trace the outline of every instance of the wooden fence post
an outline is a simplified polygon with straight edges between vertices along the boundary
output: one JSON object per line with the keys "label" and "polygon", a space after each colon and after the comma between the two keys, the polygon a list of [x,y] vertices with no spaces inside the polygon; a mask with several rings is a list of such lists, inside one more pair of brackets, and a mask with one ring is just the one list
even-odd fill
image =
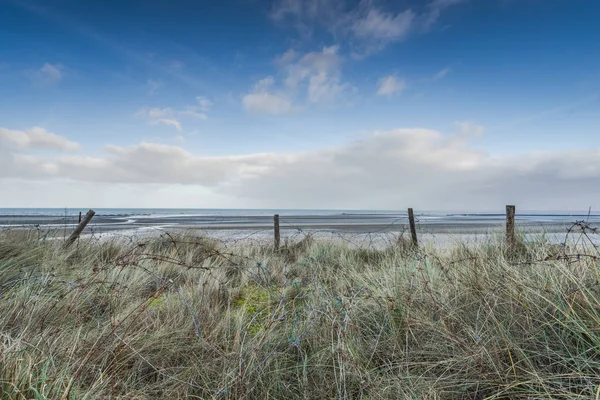
{"label": "wooden fence post", "polygon": [[515,213],[516,213],[514,205],[506,205],[506,237],[509,247],[513,247],[516,242],[515,229]]}
{"label": "wooden fence post", "polygon": [[65,244],[65,247],[69,247],[80,235],[85,228],[95,215],[95,211],[93,210],[89,210],[86,214],[82,221],[79,224],[67,240]]}
{"label": "wooden fence post", "polygon": [[414,215],[413,208],[408,208],[408,212],[409,224],[411,233],[412,243],[415,247],[418,247],[418,242],[416,228]]}
{"label": "wooden fence post", "polygon": [[279,214],[275,214],[274,217],[274,246],[275,250],[278,250],[280,246],[280,227]]}

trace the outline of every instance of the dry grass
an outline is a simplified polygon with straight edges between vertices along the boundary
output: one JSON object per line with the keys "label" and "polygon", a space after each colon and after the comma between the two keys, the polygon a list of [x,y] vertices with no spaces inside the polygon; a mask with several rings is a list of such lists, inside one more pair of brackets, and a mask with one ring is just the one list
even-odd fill
{"label": "dry grass", "polygon": [[[600,317],[599,270],[594,247],[558,248],[541,239],[509,252],[500,240],[492,238],[486,243],[440,251],[399,246],[383,250],[350,247],[311,239],[288,245],[275,254],[269,246],[245,245],[230,247],[204,238],[163,236],[143,243],[82,241],[66,251],[58,241],[39,241],[36,235],[0,233],[0,398],[31,399],[179,398],[226,399],[360,398],[369,399],[481,399],[600,398]],[[587,256],[564,257],[587,249]]]}

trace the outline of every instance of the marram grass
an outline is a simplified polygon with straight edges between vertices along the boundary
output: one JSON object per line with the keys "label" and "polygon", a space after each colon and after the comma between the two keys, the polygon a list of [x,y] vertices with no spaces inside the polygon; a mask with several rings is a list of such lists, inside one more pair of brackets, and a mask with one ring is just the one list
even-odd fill
{"label": "marram grass", "polygon": [[168,235],[140,241],[92,241],[83,239],[66,251],[59,240],[39,240],[35,233],[0,232],[0,399],[168,399],[183,398],[216,399],[501,399],[600,398],[600,316],[599,265],[594,246],[563,248],[538,240],[520,243],[518,249],[507,249],[499,237],[476,245],[462,244],[450,249],[413,249],[404,242],[383,250],[350,247],[337,243],[306,239],[275,252],[268,246],[241,244],[230,246],[204,238]]}

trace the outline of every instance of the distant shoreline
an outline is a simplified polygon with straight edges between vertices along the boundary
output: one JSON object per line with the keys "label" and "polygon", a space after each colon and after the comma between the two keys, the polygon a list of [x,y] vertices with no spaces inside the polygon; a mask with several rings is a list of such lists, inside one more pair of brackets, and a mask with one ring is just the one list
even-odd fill
{"label": "distant shoreline", "polygon": [[[212,210],[100,209],[84,233],[89,234],[93,233],[102,234],[125,232],[175,231],[220,232],[219,236],[227,232],[267,232],[273,230],[273,215],[278,210]],[[334,210],[290,210],[288,214],[281,212],[280,219],[282,233],[309,232],[356,234],[402,233],[408,230],[408,219],[406,213],[398,212],[385,212]],[[449,234],[460,235],[487,234],[500,231],[505,227],[505,216],[501,213],[452,213],[430,212],[416,214],[418,233],[423,234]],[[11,214],[5,209],[0,209],[0,229],[29,229],[58,230],[73,229],[78,223],[78,214],[68,213],[59,216],[57,208],[52,214],[48,209],[11,209]],[[540,212],[542,213],[517,213],[516,219],[517,229],[531,233],[564,233],[575,221],[589,219],[591,224],[600,224],[600,215],[556,213]]]}

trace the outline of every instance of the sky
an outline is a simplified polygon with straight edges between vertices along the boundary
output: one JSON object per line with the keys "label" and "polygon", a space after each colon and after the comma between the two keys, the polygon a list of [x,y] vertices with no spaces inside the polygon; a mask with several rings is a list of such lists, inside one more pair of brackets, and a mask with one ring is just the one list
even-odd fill
{"label": "sky", "polygon": [[0,0],[0,207],[101,207],[387,209],[502,211],[507,203],[531,211],[600,209],[600,4],[595,0],[239,0],[206,1],[110,0],[99,2],[68,0]]}

